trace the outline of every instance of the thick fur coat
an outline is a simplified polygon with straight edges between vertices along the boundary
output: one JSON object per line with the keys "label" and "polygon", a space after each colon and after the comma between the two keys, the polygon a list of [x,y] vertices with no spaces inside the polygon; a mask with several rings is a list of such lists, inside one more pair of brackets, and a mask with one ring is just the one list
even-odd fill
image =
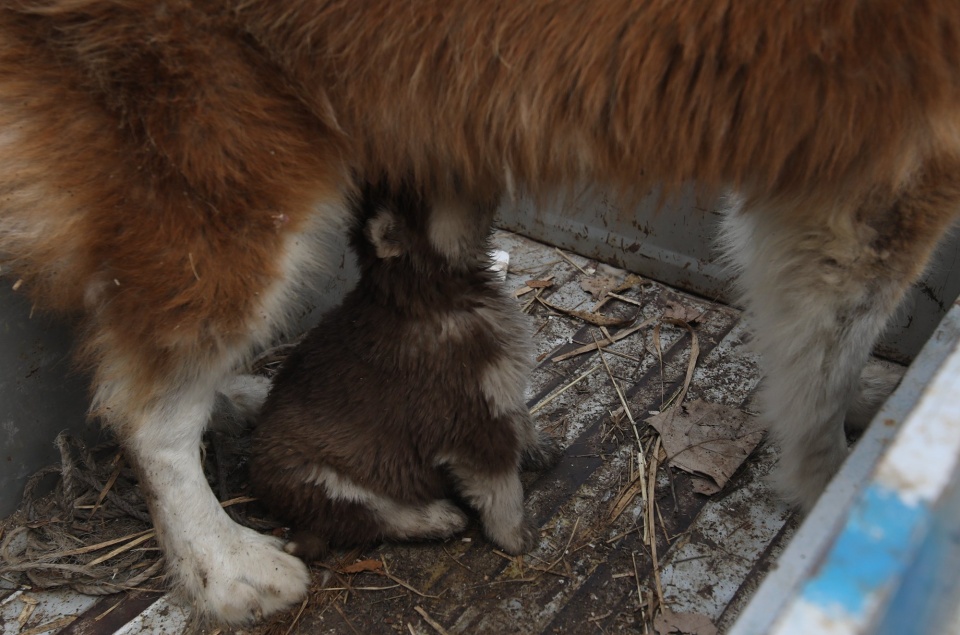
{"label": "thick fur coat", "polygon": [[518,187],[537,195],[584,180],[603,182],[636,196],[655,184],[737,188],[744,206],[726,219],[722,244],[737,268],[767,377],[761,397],[764,417],[784,454],[778,478],[786,495],[809,509],[846,454],[843,413],[857,398],[858,377],[873,341],[959,211],[960,189],[960,5],[954,0],[714,0],[515,0],[508,2],[464,0],[3,0],[0,4],[0,244],[4,270],[38,306],[80,316],[81,358],[94,373],[93,409],[120,437],[142,480],[173,579],[194,605],[214,618],[237,623],[291,604],[306,592],[307,570],[274,540],[239,527],[220,509],[200,471],[197,448],[218,390],[255,409],[264,387],[230,379],[249,352],[270,339],[295,308],[297,287],[320,265],[325,230],[339,222],[357,181],[412,178],[424,198],[472,205]]}
{"label": "thick fur coat", "polygon": [[[470,208],[430,207],[410,192],[388,196],[369,189],[364,195],[350,239],[360,266],[360,281],[337,308],[326,314],[289,356],[276,376],[255,428],[250,467],[251,490],[279,516],[292,523],[295,533],[286,550],[307,560],[324,555],[330,547],[348,547],[392,540],[447,538],[466,527],[467,518],[450,497],[458,496],[478,511],[488,537],[508,553],[519,554],[530,548],[537,532],[525,518],[520,472],[522,458],[529,467],[544,467],[560,454],[555,444],[536,430],[523,396],[532,364],[531,338],[525,318],[489,268],[487,232],[494,205],[483,212]],[[440,241],[448,218],[462,216],[474,228]]]}

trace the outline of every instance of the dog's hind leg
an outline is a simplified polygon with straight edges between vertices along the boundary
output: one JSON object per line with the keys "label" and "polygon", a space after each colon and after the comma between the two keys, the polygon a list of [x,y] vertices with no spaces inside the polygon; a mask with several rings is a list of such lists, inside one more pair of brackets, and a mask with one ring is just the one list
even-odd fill
{"label": "dog's hind leg", "polygon": [[420,505],[405,504],[381,497],[369,503],[377,518],[385,537],[398,540],[429,539],[440,539],[447,538],[465,529],[467,522],[467,517],[451,500],[439,499]]}
{"label": "dog's hind leg", "polygon": [[782,453],[775,480],[784,496],[809,511],[848,453],[843,423],[848,408],[856,401],[861,372],[876,340],[910,284],[920,275],[931,253],[960,210],[960,162],[929,163],[902,191],[876,195],[846,209],[827,209],[816,205],[752,202],[726,216],[722,244],[728,257],[740,271],[740,284],[765,374],[760,395],[761,413]]}
{"label": "dog's hind leg", "polygon": [[510,555],[517,555],[527,552],[536,544],[536,528],[527,518],[524,508],[524,495],[518,467],[497,471],[478,468],[473,462],[462,462],[450,461],[449,465],[451,472],[458,482],[458,490],[468,503],[479,511],[486,536]]}
{"label": "dog's hind leg", "polygon": [[521,462],[520,467],[521,471],[543,472],[555,466],[562,456],[564,451],[562,446],[557,440],[547,433],[538,429],[528,410],[512,414],[521,444]]}
{"label": "dog's hind leg", "polygon": [[903,377],[904,371],[902,367],[878,361],[872,359],[864,368],[860,375],[858,385],[854,399],[847,412],[845,421],[847,434],[860,434],[865,430],[886,400],[896,388]]}

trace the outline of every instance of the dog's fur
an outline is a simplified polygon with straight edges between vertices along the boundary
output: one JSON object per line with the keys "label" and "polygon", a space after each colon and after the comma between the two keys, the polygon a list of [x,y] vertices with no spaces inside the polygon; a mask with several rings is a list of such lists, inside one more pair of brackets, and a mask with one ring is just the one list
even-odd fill
{"label": "dog's fur", "polygon": [[536,195],[583,180],[601,181],[637,195],[658,182],[672,187],[689,180],[738,189],[744,206],[727,217],[723,245],[737,267],[768,378],[762,392],[763,415],[784,452],[779,475],[785,492],[808,509],[846,454],[841,420],[856,391],[859,370],[885,321],[956,216],[960,197],[960,5],[954,0],[712,0],[519,0],[497,3],[475,0],[5,0],[0,6],[0,241],[8,271],[38,306],[83,314],[82,357],[94,372],[94,411],[116,431],[140,473],[171,573],[194,604],[215,618],[236,622],[289,605],[306,591],[307,570],[273,540],[229,522],[203,479],[196,451],[218,390],[255,346],[267,341],[289,313],[298,282],[310,273],[323,251],[318,236],[340,218],[355,178],[400,180],[411,174],[426,198],[483,202],[516,184]]}
{"label": "dog's fur", "polygon": [[[532,362],[531,339],[524,317],[489,269],[487,230],[496,204],[487,205],[487,212],[452,205],[431,207],[407,190],[391,194],[378,188],[364,192],[351,240],[360,268],[360,281],[339,307],[326,314],[288,358],[275,379],[254,432],[250,468],[251,490],[279,516],[292,523],[296,531],[287,551],[305,559],[321,557],[332,547],[348,547],[388,540],[447,538],[465,527],[467,518],[449,497],[457,494],[479,511],[487,536],[507,553],[518,554],[530,549],[536,533],[525,517],[520,472],[521,458],[529,466],[542,469],[559,456],[558,446],[535,428],[523,396]],[[452,237],[446,229],[451,219],[458,219],[458,230]]]}

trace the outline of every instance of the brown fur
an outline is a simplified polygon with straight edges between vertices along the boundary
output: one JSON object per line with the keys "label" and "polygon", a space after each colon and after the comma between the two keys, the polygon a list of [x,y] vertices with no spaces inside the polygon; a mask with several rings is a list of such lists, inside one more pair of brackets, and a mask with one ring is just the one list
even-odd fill
{"label": "brown fur", "polygon": [[916,3],[893,0],[841,3],[819,0],[805,2],[720,0],[715,2],[529,1],[492,5],[466,0],[408,3],[366,2],[362,14],[350,0],[332,2],[247,0],[237,14],[271,58],[308,90],[304,100],[329,120],[330,112],[350,143],[352,165],[403,175],[409,167],[429,183],[451,172],[480,188],[502,183],[504,167],[534,191],[584,177],[636,188],[695,180],[703,184],[744,186],[757,194],[863,192],[878,186],[898,188],[924,157],[940,151],[957,152],[957,138],[941,138],[941,125],[957,126],[956,106],[960,88],[960,10],[948,0]]}
{"label": "brown fur", "polygon": [[169,376],[205,372],[201,365],[228,349],[246,345],[257,298],[280,273],[277,260],[283,234],[302,228],[314,202],[337,194],[341,178],[338,157],[314,150],[331,142],[322,125],[291,94],[273,68],[252,52],[223,21],[182,3],[88,2],[43,3],[13,2],[0,12],[0,128],[3,132],[0,183],[4,193],[0,248],[13,260],[6,263],[24,281],[24,288],[40,305],[69,310],[86,309],[91,320],[85,346],[99,386],[120,378],[135,391],[101,404],[118,424],[128,424],[129,406],[146,402]]}
{"label": "brown fur", "polygon": [[[519,0],[494,4],[477,0],[6,0],[0,4],[0,247],[7,272],[38,306],[81,315],[83,360],[94,370],[95,409],[118,432],[157,499],[151,506],[174,574],[202,610],[232,622],[293,602],[306,571],[277,555],[274,546],[230,524],[205,490],[189,500],[204,511],[203,522],[178,512],[179,484],[203,481],[190,457],[216,388],[255,346],[268,340],[291,311],[296,284],[314,267],[309,246],[325,222],[336,219],[355,182],[385,176],[394,184],[411,175],[431,200],[490,200],[515,183],[537,195],[584,180],[605,182],[632,194],[694,180],[707,187],[735,186],[746,202],[729,244],[779,256],[776,268],[741,257],[747,306],[759,316],[758,338],[767,370],[790,399],[769,388],[767,419],[789,458],[787,488],[808,508],[845,453],[834,420],[850,401],[862,355],[837,352],[866,349],[957,213],[960,158],[960,5],[954,0],[712,0]],[[217,530],[232,532],[231,546],[254,562],[277,558],[277,580],[252,577],[245,563],[209,557]],[[819,322],[792,343],[778,345],[793,308],[825,307]],[[300,577],[286,591],[275,588],[291,569]],[[776,405],[788,403],[800,419],[777,415]],[[831,448],[816,445],[829,428]]]}
{"label": "brown fur", "polygon": [[[359,261],[361,279],[339,307],[327,314],[290,355],[276,377],[254,433],[250,481],[255,494],[297,530],[291,552],[309,559],[323,555],[327,546],[348,547],[390,539],[446,537],[453,531],[439,532],[427,523],[418,532],[396,529],[393,517],[356,498],[356,490],[407,510],[421,510],[464,489],[458,479],[489,480],[518,479],[521,456],[556,456],[555,447],[540,439],[522,398],[531,361],[529,334],[514,301],[506,295],[490,271],[485,230],[495,206],[473,216],[488,221],[475,223],[463,248],[455,254],[439,252],[428,238],[441,210],[431,209],[409,192],[386,198],[382,190],[365,191],[351,241]],[[505,394],[486,394],[482,388],[487,373],[502,366],[516,369]],[[519,505],[511,532],[525,532],[501,547],[513,553],[528,548],[532,537]],[[315,482],[325,469],[337,482]]]}

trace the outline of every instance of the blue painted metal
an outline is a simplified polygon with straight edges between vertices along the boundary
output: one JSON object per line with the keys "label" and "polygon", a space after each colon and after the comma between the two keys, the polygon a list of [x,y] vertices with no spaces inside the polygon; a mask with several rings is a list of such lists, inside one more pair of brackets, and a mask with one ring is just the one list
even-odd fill
{"label": "blue painted metal", "polygon": [[960,632],[960,624],[957,620],[960,606],[960,475],[955,474],[942,504],[933,511],[930,526],[910,566],[903,571],[902,583],[896,593],[891,597],[875,630],[874,635],[902,635],[906,633],[917,633],[944,634]]}
{"label": "blue painted metal", "polygon": [[890,402],[881,411],[868,432],[869,444],[858,448],[783,555],[778,570],[769,576],[731,631],[732,635],[776,634],[883,635],[923,633],[960,633],[958,621],[960,546],[960,494],[956,473],[960,460],[960,410],[955,399],[960,386],[960,306],[954,305]]}
{"label": "blue painted metal", "polygon": [[839,610],[847,616],[863,617],[867,608],[866,604],[869,598],[886,592],[909,563],[918,534],[922,534],[930,523],[931,513],[925,504],[910,505],[904,502],[897,493],[881,486],[873,485],[865,493],[852,513],[850,519],[837,538],[818,574],[804,585],[800,595],[805,601],[822,607],[829,613]]}

